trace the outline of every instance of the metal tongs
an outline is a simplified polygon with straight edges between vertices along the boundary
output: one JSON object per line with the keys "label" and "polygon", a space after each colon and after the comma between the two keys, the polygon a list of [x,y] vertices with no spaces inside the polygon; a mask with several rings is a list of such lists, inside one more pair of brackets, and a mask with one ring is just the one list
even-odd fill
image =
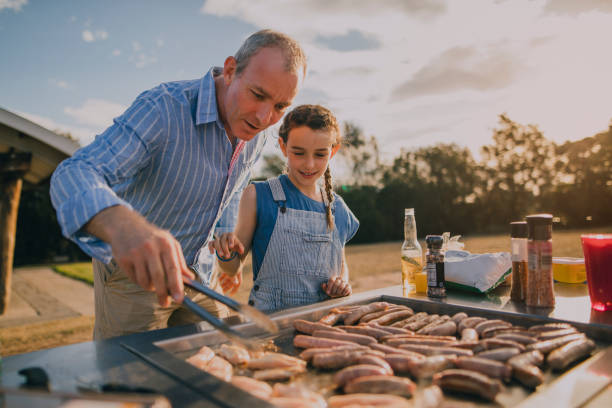
{"label": "metal tongs", "polygon": [[[248,317],[254,324],[272,334],[278,333],[278,328],[275,322],[271,320],[268,316],[251,306],[240,303],[209,288],[183,275],[183,284],[227,306],[231,309]],[[220,331],[232,340],[253,349],[260,347],[260,342],[256,342],[242,334],[236,331],[224,322],[207,311],[185,295],[184,297],[183,304],[204,320]]]}

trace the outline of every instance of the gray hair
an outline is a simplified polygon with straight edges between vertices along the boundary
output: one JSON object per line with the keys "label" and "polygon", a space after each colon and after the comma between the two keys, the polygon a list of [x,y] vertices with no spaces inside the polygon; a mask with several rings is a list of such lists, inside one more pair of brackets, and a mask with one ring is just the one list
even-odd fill
{"label": "gray hair", "polygon": [[234,57],[237,63],[236,68],[236,75],[240,75],[243,70],[248,66],[250,60],[260,49],[269,47],[280,49],[285,58],[286,68],[287,72],[297,72],[301,66],[305,75],[307,65],[305,53],[297,41],[282,33],[268,29],[263,29],[251,35],[246,39],[237,52]]}

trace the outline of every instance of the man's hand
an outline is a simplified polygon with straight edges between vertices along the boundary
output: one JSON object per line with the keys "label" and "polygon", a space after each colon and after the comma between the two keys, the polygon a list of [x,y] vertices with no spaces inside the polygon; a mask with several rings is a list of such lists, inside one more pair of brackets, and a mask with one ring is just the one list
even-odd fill
{"label": "man's hand", "polygon": [[184,292],[182,276],[195,277],[186,264],[180,243],[168,232],[153,225],[137,213],[123,206],[113,206],[102,211],[92,218],[85,228],[90,233],[111,244],[114,259],[131,280],[147,290],[156,292],[160,305],[166,307],[170,305],[169,293],[175,301],[179,303],[183,300]]}
{"label": "man's hand", "polygon": [[329,279],[328,282],[322,284],[321,286],[324,292],[329,296],[333,298],[347,296],[351,295],[352,289],[349,283],[339,276],[334,276]]}
{"label": "man's hand", "polygon": [[228,232],[230,233],[225,233],[211,241],[208,245],[211,255],[215,250],[220,258],[229,258],[232,256],[232,252],[236,252],[240,255],[244,254],[244,246],[242,243],[233,232]]}
{"label": "man's hand", "polygon": [[239,271],[236,275],[230,276],[222,272],[219,277],[219,281],[224,293],[230,295],[230,296],[235,294],[239,288],[242,282],[242,271]]}

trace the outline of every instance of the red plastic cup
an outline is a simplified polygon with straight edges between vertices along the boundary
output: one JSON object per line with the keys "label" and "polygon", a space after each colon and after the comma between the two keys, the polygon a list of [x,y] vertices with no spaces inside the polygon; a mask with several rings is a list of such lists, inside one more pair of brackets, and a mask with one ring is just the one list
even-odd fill
{"label": "red plastic cup", "polygon": [[585,261],[587,280],[592,309],[600,311],[612,310],[612,234],[586,234],[581,236],[582,245]]}

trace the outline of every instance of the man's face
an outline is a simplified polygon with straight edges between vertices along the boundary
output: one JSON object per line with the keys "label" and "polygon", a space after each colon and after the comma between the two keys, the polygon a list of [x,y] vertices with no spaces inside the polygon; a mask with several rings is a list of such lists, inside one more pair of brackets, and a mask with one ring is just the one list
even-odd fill
{"label": "man's face", "polygon": [[226,92],[223,103],[224,124],[229,135],[245,141],[251,140],[256,134],[279,121],[287,108],[292,102],[298,91],[302,78],[301,72],[286,72],[285,63],[281,50],[274,48],[263,48],[253,55],[245,69],[237,76],[235,72],[236,61],[230,56],[226,61],[224,67],[223,74],[226,87]]}

